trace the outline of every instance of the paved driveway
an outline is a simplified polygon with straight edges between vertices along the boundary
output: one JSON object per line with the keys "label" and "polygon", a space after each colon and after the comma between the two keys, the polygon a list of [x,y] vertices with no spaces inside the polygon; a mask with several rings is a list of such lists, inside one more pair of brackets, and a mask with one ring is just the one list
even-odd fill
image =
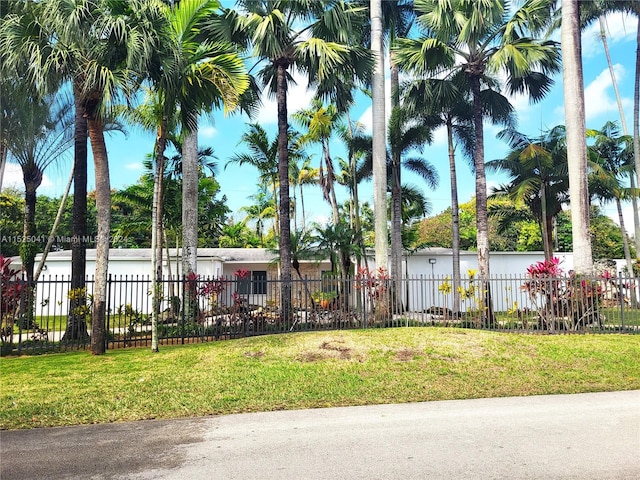
{"label": "paved driveway", "polygon": [[326,479],[352,480],[471,479],[542,479],[619,480],[640,478],[640,391],[433,402],[424,403],[261,413],[163,421],[156,421],[5,432],[0,433],[0,476],[2,480],[35,479],[207,479],[305,480]]}

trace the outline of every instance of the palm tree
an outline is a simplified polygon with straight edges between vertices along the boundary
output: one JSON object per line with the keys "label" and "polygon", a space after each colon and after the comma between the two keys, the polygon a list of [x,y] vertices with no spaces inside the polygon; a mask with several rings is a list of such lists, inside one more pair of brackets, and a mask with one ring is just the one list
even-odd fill
{"label": "palm tree", "polygon": [[[467,85],[462,73],[458,73],[451,79],[422,79],[406,83],[403,87],[403,105],[410,111],[425,116],[433,127],[445,126],[447,135],[452,219],[452,254],[453,314],[457,315],[460,304],[460,289],[461,283],[460,260],[460,228],[456,162],[455,153],[458,144],[467,158],[473,160],[473,139],[472,104],[469,98],[469,93],[465,91]],[[509,124],[512,110],[508,108],[504,111],[487,108],[487,111],[504,116],[490,119],[496,123]],[[470,166],[473,170],[473,161]]]}
{"label": "palm tree", "polygon": [[[418,23],[426,33],[418,40],[400,39],[397,46],[396,61],[404,68],[419,75],[433,76],[437,74],[439,78],[449,78],[459,72],[463,73],[469,83],[473,105],[473,121],[475,134],[474,161],[476,180],[476,210],[479,277],[482,282],[487,282],[489,275],[489,251],[486,180],[484,164],[484,136],[483,121],[485,116],[482,97],[489,94],[497,96],[498,74],[502,72],[506,74],[505,89],[511,93],[528,93],[532,101],[539,101],[547,93],[552,83],[551,74],[559,70],[560,64],[558,45],[552,41],[532,38],[550,23],[553,2],[544,0],[527,0],[518,10],[510,11],[505,0],[441,2],[437,0],[416,0],[415,4],[418,15]],[[481,289],[486,292],[483,311],[489,321],[494,320],[490,299],[490,290],[487,284]]]}
{"label": "palm tree", "polygon": [[[198,185],[199,181],[197,132],[199,115],[203,111],[209,111],[214,107],[224,106],[225,111],[233,111],[240,102],[240,96],[249,88],[249,78],[243,63],[234,46],[213,31],[203,34],[203,29],[216,14],[220,6],[218,0],[184,0],[162,9],[165,21],[155,33],[160,40],[161,48],[152,63],[149,74],[155,94],[160,101],[156,113],[157,136],[155,153],[156,161],[156,186],[154,190],[154,206],[152,240],[154,255],[154,279],[160,275],[161,241],[161,192],[164,151],[172,121],[178,111],[182,128],[183,230],[183,272],[187,275],[197,272],[198,220]],[[157,351],[157,342],[152,342],[152,350]]]}
{"label": "palm tree", "polygon": [[[291,163],[292,179],[292,184],[293,188],[298,187],[300,192],[300,200],[302,220],[302,225],[301,230],[306,231],[306,220],[304,200],[304,185],[314,185],[318,184],[319,176],[319,169],[311,166],[311,157],[307,157],[302,160],[302,165],[297,162]],[[295,192],[294,194],[294,202],[296,202]],[[296,208],[295,210],[297,215],[298,208]],[[299,229],[295,228],[296,232]],[[294,219],[294,225],[296,223]]]}
{"label": "palm tree", "polygon": [[587,130],[587,137],[595,139],[595,143],[589,148],[590,152],[595,153],[596,157],[595,161],[599,167],[590,175],[589,190],[592,195],[598,198],[603,202],[614,201],[616,205],[622,238],[627,270],[631,275],[633,271],[633,266],[626,229],[622,212],[622,200],[638,194],[638,189],[624,187],[622,179],[627,179],[634,174],[633,161],[633,141],[631,136],[621,134],[619,128],[615,122],[607,122],[599,131]]}
{"label": "palm tree", "polygon": [[[76,292],[85,286],[86,254],[86,243],[81,240],[87,236],[87,177],[88,135],[83,90],[84,72],[76,76],[77,62],[72,50],[59,49],[60,42],[50,43],[55,25],[61,21],[52,10],[45,9],[45,2],[16,2],[10,4],[11,8],[3,18],[0,27],[2,65],[6,68],[7,78],[18,72],[22,82],[27,82],[41,93],[51,92],[57,90],[59,83],[71,77],[75,108],[74,147],[74,183],[72,238],[71,246],[72,258],[71,289]],[[84,315],[79,316],[72,313],[68,317],[66,330],[63,339],[67,341],[84,341],[87,337],[87,330]],[[92,21],[82,14],[82,3],[78,2],[77,8],[70,4],[65,5],[67,15],[64,20],[68,20],[79,29],[89,27],[83,23]],[[84,297],[76,296],[71,301],[70,312],[74,312],[80,307]],[[15,124],[14,122],[4,121],[3,126]],[[5,158],[2,149],[0,144],[0,157]],[[30,59],[26,70],[25,59]]]}
{"label": "palm tree", "polygon": [[325,199],[331,206],[334,224],[339,221],[339,213],[335,190],[336,175],[330,150],[330,140],[334,133],[340,128],[342,115],[334,105],[325,106],[320,99],[314,99],[310,108],[300,110],[292,115],[298,123],[307,129],[307,133],[300,136],[300,144],[320,143],[322,151],[318,172],[319,182]]}
{"label": "palm tree", "polygon": [[[34,68],[30,70],[27,80],[43,89],[47,88],[47,78],[60,73],[67,78],[72,78],[77,101],[87,122],[87,128],[94,159],[98,224],[98,237],[96,243],[96,273],[93,296],[91,351],[95,354],[102,354],[105,350],[105,324],[111,205],[108,160],[104,136],[104,122],[105,114],[120,95],[129,96],[136,88],[141,77],[133,74],[147,65],[149,54],[157,45],[147,29],[161,21],[160,2],[136,0],[57,0],[42,3],[38,23],[45,32],[41,38],[56,39],[41,49],[34,49],[37,39],[15,47],[19,55],[29,54]],[[37,51],[42,57],[34,56]]]}
{"label": "palm tree", "polygon": [[527,205],[541,229],[545,259],[550,260],[553,255],[553,221],[562,210],[562,205],[569,201],[568,192],[566,133],[564,126],[556,126],[538,138],[532,139],[514,129],[504,130],[498,134],[498,138],[505,139],[512,149],[505,158],[487,162],[487,169],[507,172],[511,178],[509,184],[494,191],[497,195],[508,195],[514,203],[523,202]]}
{"label": "palm tree", "polygon": [[62,155],[70,148],[73,140],[70,128],[72,120],[70,105],[60,96],[47,96],[43,98],[37,98],[24,91],[20,108],[20,119],[13,118],[14,127],[20,127],[6,140],[10,159],[20,165],[23,175],[25,190],[24,238],[21,248],[22,261],[27,281],[31,286],[34,278],[34,262],[38,244],[30,240],[36,233],[35,219],[36,199],[36,192],[42,181],[44,172],[50,165],[60,160]]}
{"label": "palm tree", "polygon": [[340,0],[240,0],[239,5],[246,14],[237,18],[236,31],[246,30],[256,59],[264,65],[260,71],[259,77],[270,93],[276,97],[278,128],[278,163],[279,189],[281,275],[284,281],[281,293],[281,305],[285,318],[290,315],[291,295],[290,289],[291,267],[290,216],[288,138],[287,88],[291,80],[291,70],[296,69],[307,74],[310,83],[322,82],[342,71],[354,72],[367,56],[363,47],[350,45],[352,36],[357,32],[362,10]]}
{"label": "palm tree", "polygon": [[204,34],[202,30],[216,14],[221,4],[216,0],[182,0],[171,8],[171,40],[170,49],[173,56],[168,59],[169,65],[164,67],[168,70],[165,90],[170,108],[179,107],[183,137],[183,268],[185,275],[196,272],[198,229],[197,211],[198,159],[197,132],[200,112],[209,111],[214,107],[224,107],[225,111],[233,111],[240,103],[240,97],[250,86],[249,76],[235,46],[226,40],[220,32],[212,30]]}
{"label": "palm tree", "polygon": [[[246,220],[251,220],[255,221],[255,232],[260,241],[260,245],[264,247],[265,239],[264,232],[265,220],[277,218],[277,208],[275,205],[275,199],[273,192],[269,192],[264,184],[261,184],[259,191],[255,194],[247,197],[254,201],[253,205],[242,207],[241,210],[247,213]],[[273,228],[273,234],[270,238],[274,238],[278,235],[275,230],[275,222]]]}
{"label": "palm tree", "polygon": [[277,138],[270,140],[266,131],[260,124],[254,123],[248,125],[248,131],[242,135],[238,145],[243,145],[247,147],[249,151],[248,153],[237,153],[230,159],[226,162],[225,169],[232,164],[236,164],[239,166],[250,165],[256,168],[259,173],[259,183],[264,186],[271,189],[276,212],[275,211],[276,229],[278,224],[278,175],[278,166],[277,162],[278,146]]}
{"label": "palm tree", "polygon": [[257,247],[261,245],[259,240],[255,234],[248,228],[245,222],[231,222],[222,226],[222,231],[219,240],[219,247],[224,248],[238,248]]}

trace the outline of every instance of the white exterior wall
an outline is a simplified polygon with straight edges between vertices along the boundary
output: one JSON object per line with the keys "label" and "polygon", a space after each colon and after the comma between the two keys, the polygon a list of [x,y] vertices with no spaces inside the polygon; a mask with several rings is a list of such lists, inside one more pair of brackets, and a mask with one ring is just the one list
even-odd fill
{"label": "white exterior wall", "polygon": [[[404,286],[403,297],[409,310],[414,311],[422,311],[434,307],[452,308],[453,293],[445,294],[437,289],[446,281],[451,281],[453,270],[453,263],[450,249],[434,248],[421,251],[405,259],[405,274],[408,270],[409,279]],[[492,279],[492,295],[495,311],[502,311],[514,308],[531,308],[531,301],[525,293],[519,290],[529,266],[544,260],[544,252],[490,252],[490,275]],[[460,273],[464,288],[470,288],[468,271],[473,270],[477,271],[477,253],[465,251],[460,254]],[[560,265],[565,273],[573,268],[573,253],[559,253],[554,256],[560,259]],[[461,302],[460,309],[464,311],[474,307],[472,299]]]}

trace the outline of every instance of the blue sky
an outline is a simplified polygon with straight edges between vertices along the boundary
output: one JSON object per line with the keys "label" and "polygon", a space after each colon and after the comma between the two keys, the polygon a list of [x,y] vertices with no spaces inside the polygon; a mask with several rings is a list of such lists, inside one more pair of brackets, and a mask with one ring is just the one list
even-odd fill
{"label": "blue sky", "polygon": [[[222,112],[214,112],[212,118],[202,120],[199,135],[200,145],[213,147],[218,158],[218,179],[221,185],[221,194],[226,195],[235,220],[241,220],[244,216],[239,209],[252,203],[248,197],[257,192],[257,172],[253,167],[231,165],[225,169],[226,162],[234,153],[246,151],[238,142],[250,119],[240,115],[225,118]],[[607,121],[620,121],[616,100],[599,33],[597,22],[583,33],[583,63],[584,67],[587,128],[599,129]],[[633,82],[635,71],[636,33],[636,17],[614,15],[607,18],[607,38],[630,135],[633,127]],[[143,172],[142,162],[153,147],[154,136],[131,127],[127,135],[112,133],[107,138],[112,188],[120,188],[135,183]],[[532,136],[564,122],[562,75],[558,74],[553,89],[543,102],[531,106],[525,97],[512,98],[518,115],[518,130]],[[440,176],[440,186],[434,191],[428,189],[422,180],[407,173],[403,174],[403,181],[423,189],[432,206],[432,214],[438,214],[450,205],[448,164],[444,131],[437,131],[432,145],[425,146],[422,156],[436,166]],[[57,196],[64,190],[71,162],[70,158],[47,171],[38,193]],[[309,186],[304,190],[307,219],[323,222],[330,216],[329,207],[323,199],[319,187]],[[458,155],[459,195],[461,202],[467,202],[474,194],[474,179],[465,159]],[[276,131],[276,107],[274,99],[265,98],[258,116],[253,120],[261,124],[273,139]],[[300,77],[298,85],[290,88],[288,110],[293,112],[308,105],[314,93],[307,90],[305,82]],[[507,150],[506,144],[494,138],[498,128],[487,125],[485,132],[485,160],[500,158]],[[350,117],[371,128],[370,100],[363,96],[352,111]],[[21,185],[21,176],[14,165],[8,165],[3,186]],[[361,200],[372,202],[371,181],[361,186]],[[489,173],[487,178],[489,188],[505,181],[504,177]],[[631,204],[625,206],[625,220],[628,230],[632,230]],[[311,147],[307,150],[317,167],[320,151]],[[615,218],[615,206],[611,204],[604,207],[607,213]],[[94,189],[93,170],[90,164],[89,188]],[[345,155],[334,144],[332,152],[334,157]],[[348,198],[345,190],[338,190],[339,200]]]}

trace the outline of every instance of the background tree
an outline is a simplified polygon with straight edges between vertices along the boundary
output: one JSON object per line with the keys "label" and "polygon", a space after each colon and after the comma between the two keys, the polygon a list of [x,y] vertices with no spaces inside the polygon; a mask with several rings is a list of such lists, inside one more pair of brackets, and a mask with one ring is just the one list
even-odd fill
{"label": "background tree", "polygon": [[550,260],[553,255],[553,223],[555,218],[562,210],[562,205],[569,201],[568,192],[566,133],[564,126],[556,126],[539,137],[532,139],[514,129],[503,130],[497,136],[507,141],[511,149],[505,158],[493,160],[487,163],[487,169],[506,172],[510,176],[509,183],[494,190],[494,195],[508,195],[515,203],[524,202],[530,210],[540,227],[545,255],[545,259]]}
{"label": "background tree", "polygon": [[[595,139],[595,143],[589,148],[589,152],[595,154],[594,160],[597,166],[596,171],[589,175],[589,193],[603,202],[613,201],[616,206],[623,245],[624,257],[626,261],[627,271],[633,272],[633,263],[622,210],[622,200],[637,196],[639,190],[626,187],[626,181],[634,176],[633,153],[633,141],[631,136],[621,134],[616,122],[607,122],[599,131],[587,130],[587,137]],[[638,300],[634,298],[634,303]]]}

